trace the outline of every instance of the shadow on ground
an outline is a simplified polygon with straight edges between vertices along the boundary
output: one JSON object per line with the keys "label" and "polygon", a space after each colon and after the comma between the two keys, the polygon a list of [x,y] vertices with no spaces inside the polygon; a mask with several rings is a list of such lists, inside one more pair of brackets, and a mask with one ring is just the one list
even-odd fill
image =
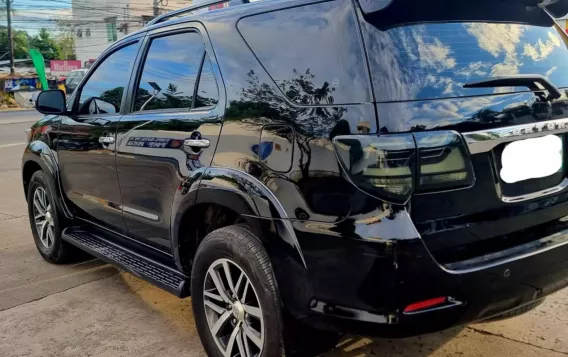
{"label": "shadow on ground", "polygon": [[[464,328],[460,327],[441,332],[413,338],[399,339],[390,339],[368,338],[356,336],[347,336],[341,339],[336,348],[320,355],[320,357],[359,357],[370,356],[393,357],[427,357],[458,335]],[[196,334],[196,328],[194,324],[190,298],[180,299],[129,274],[122,273],[121,278],[131,291],[135,294],[148,306],[178,328],[188,332]]]}
{"label": "shadow on ground", "polygon": [[342,339],[336,348],[320,356],[322,357],[360,357],[369,356],[392,357],[398,356],[413,357],[426,357],[431,355],[441,347],[461,333],[464,327],[458,327],[446,331],[417,337],[401,339],[390,339],[370,338],[355,336],[347,336]]}

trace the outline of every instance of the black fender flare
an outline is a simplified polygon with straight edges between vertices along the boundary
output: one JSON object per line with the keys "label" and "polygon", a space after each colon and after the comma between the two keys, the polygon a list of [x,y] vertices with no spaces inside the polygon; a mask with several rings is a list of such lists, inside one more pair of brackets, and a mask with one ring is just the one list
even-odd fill
{"label": "black fender flare", "polygon": [[[254,234],[260,239],[268,254],[278,284],[278,288],[282,301],[288,312],[297,318],[305,317],[306,308],[313,299],[314,295],[308,273],[308,268],[293,225],[285,211],[271,191],[261,181],[247,173],[234,169],[209,167],[201,173],[199,179],[187,183],[187,191],[183,198],[179,191],[172,212],[171,233],[174,260],[178,268],[184,271],[183,260],[181,255],[179,227],[186,211],[204,204],[215,204],[229,209],[238,213],[244,218]],[[265,216],[270,211],[270,216]]]}
{"label": "black fender flare", "polygon": [[64,213],[67,218],[72,218],[72,215],[66,205],[59,180],[59,168],[57,163],[56,156],[52,149],[44,142],[40,140],[36,140],[27,145],[22,158],[22,168],[21,172],[22,176],[22,180],[24,187],[24,193],[27,200],[27,193],[25,189],[27,186],[27,182],[25,182],[25,173],[29,165],[33,163],[41,168],[41,169],[47,177],[53,193],[54,191],[57,196],[53,198],[60,211]]}
{"label": "black fender flare", "polygon": [[[178,190],[172,209],[171,234],[172,244],[175,262],[181,268],[180,244],[179,229],[183,215],[188,209],[203,204],[215,204],[227,208],[240,214],[263,241],[268,250],[272,250],[271,247],[286,247],[286,251],[307,270],[306,263],[292,224],[283,208],[269,189],[255,177],[235,169],[210,167],[186,179],[182,184],[188,191],[184,194],[182,190]],[[268,218],[266,212],[270,212]]]}

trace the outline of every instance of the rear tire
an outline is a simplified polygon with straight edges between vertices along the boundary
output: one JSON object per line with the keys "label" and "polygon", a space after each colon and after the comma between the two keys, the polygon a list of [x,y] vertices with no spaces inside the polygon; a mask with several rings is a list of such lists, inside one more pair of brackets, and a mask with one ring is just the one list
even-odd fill
{"label": "rear tire", "polygon": [[64,216],[60,212],[55,203],[55,194],[52,189],[46,176],[42,171],[36,171],[31,177],[27,192],[28,214],[32,233],[37,248],[42,257],[47,261],[51,263],[58,264],[68,262],[73,255],[74,251],[73,247],[68,243],[61,240],[61,233],[65,224]]}
{"label": "rear tire", "polygon": [[238,226],[229,226],[214,231],[207,235],[198,248],[192,268],[191,285],[192,305],[198,332],[207,355],[213,357],[228,357],[239,354],[243,357],[252,357],[257,354],[261,357],[280,357],[282,353],[282,327],[281,304],[272,268],[267,254],[259,239],[246,227]]}

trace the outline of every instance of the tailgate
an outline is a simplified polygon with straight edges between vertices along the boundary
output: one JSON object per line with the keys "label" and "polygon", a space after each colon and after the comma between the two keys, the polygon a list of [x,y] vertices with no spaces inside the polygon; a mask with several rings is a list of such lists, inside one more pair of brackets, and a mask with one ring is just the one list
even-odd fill
{"label": "tailgate", "polygon": [[[439,262],[446,263],[467,259],[514,246],[566,229],[563,217],[568,216],[567,143],[568,121],[568,52],[566,36],[536,1],[505,0],[468,2],[393,0],[384,8],[371,12],[362,5],[358,15],[368,56],[378,115],[380,134],[412,133],[419,149],[416,188],[409,204],[411,215],[428,248]],[[443,175],[428,177],[429,190],[420,189],[425,181],[422,160],[428,159],[432,167],[442,170],[451,155],[463,151],[465,164],[453,160],[453,167],[472,167],[474,179],[453,186],[451,180],[467,176],[466,171],[448,171]],[[445,150],[428,140],[428,134],[434,137],[443,131],[456,133],[462,140],[463,150]],[[567,2],[563,0],[557,3],[555,10],[565,11]],[[420,149],[421,143],[426,143],[427,152]],[[408,11],[395,11],[403,5]],[[505,5],[508,11],[496,11]],[[436,163],[436,155],[440,156],[440,162]]]}

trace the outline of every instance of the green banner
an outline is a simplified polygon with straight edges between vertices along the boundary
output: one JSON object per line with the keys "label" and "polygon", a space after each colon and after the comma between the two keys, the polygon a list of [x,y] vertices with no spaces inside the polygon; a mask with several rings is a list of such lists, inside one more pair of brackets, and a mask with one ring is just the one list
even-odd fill
{"label": "green banner", "polygon": [[42,86],[42,89],[45,90],[49,89],[46,76],[44,60],[42,54],[36,49],[30,49],[29,54],[33,62],[34,66],[36,70]]}

